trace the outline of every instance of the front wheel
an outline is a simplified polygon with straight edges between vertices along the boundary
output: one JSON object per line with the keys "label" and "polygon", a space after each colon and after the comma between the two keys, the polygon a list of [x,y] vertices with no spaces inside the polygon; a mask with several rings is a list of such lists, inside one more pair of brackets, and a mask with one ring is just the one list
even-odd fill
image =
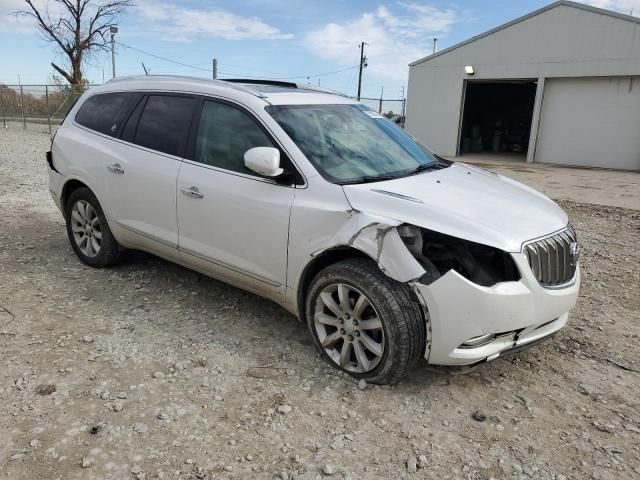
{"label": "front wheel", "polygon": [[98,200],[90,189],[84,187],[73,190],[65,205],[65,215],[69,240],[74,251],[83,263],[96,268],[102,268],[116,263],[120,255],[121,248],[113,236]]}
{"label": "front wheel", "polygon": [[353,377],[372,383],[387,384],[397,383],[419,360],[424,354],[426,346],[426,327],[420,305],[409,287],[384,275],[372,260],[357,258],[336,263],[322,270],[311,282],[306,300],[305,310],[309,328],[315,344],[323,358],[334,367],[349,373]]}

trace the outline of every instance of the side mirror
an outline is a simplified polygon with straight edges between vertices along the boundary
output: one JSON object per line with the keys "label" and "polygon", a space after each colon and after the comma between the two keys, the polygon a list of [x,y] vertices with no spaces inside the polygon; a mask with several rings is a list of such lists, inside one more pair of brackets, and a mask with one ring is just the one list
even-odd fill
{"label": "side mirror", "polygon": [[245,166],[250,170],[266,177],[276,177],[282,174],[284,170],[280,166],[280,153],[278,149],[271,147],[254,147],[245,152],[244,157]]}

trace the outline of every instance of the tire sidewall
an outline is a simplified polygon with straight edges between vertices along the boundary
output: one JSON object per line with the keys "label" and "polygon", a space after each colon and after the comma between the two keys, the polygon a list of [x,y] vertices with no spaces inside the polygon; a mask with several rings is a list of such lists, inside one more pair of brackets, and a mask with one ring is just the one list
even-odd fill
{"label": "tire sidewall", "polygon": [[[380,273],[379,281],[370,285],[360,282],[348,268],[341,268],[341,262],[330,266],[323,270],[312,280],[305,302],[305,313],[308,327],[314,343],[322,358],[332,366],[339,370],[344,372],[357,379],[364,379],[371,383],[387,383],[386,378],[393,374],[393,370],[397,367],[397,346],[396,341],[398,337],[397,326],[394,320],[394,313],[386,302],[378,300],[390,294],[385,279],[392,280]],[[358,290],[367,297],[378,314],[381,320],[385,337],[385,350],[379,363],[373,370],[363,373],[352,372],[343,368],[331,359],[322,346],[315,331],[314,320],[315,305],[318,297],[324,288],[334,283],[341,283],[352,287]]]}
{"label": "tire sidewall", "polygon": [[[111,232],[103,211],[96,197],[90,189],[83,187],[72,192],[65,205],[65,210],[66,228],[68,237],[73,250],[82,262],[90,266],[100,268],[108,265],[112,263],[117,252],[117,244]],[[81,200],[88,202],[95,211],[99,219],[102,234],[101,247],[99,252],[95,257],[90,257],[84,254],[78,246],[73,235],[71,217],[74,205]]]}

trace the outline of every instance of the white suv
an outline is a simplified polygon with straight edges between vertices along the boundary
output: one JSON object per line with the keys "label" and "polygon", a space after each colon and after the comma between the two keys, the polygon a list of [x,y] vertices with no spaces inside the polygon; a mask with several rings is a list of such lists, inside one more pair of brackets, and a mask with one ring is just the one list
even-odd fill
{"label": "white suv", "polygon": [[112,265],[124,248],[144,250],[278,302],[307,325],[321,356],[332,365],[370,383],[396,383],[423,357],[432,364],[473,365],[537,343],[563,327],[577,298],[580,280],[577,237],[564,212],[544,195],[507,178],[466,164],[447,161],[429,151],[391,122],[365,106],[334,92],[286,83],[270,82],[210,81],[192,78],[143,76],[117,79],[87,92],[73,108],[56,134],[48,157],[50,190],[65,219],[71,245],[81,261],[96,268]]}

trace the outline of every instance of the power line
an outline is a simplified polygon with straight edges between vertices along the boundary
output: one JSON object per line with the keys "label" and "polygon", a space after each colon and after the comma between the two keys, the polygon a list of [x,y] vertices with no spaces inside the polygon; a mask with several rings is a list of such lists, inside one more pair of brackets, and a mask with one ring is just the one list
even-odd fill
{"label": "power line", "polygon": [[[350,67],[338,70],[327,72],[305,75],[285,76],[273,77],[258,75],[249,75],[252,77],[273,80],[302,79],[313,78],[335,74],[353,70],[359,68],[357,66]],[[158,59],[182,66],[210,73],[212,69],[200,67],[196,65],[188,64],[174,60],[134,47],[124,44],[121,42],[114,42],[124,47]],[[218,71],[224,75],[241,76],[246,76],[246,74],[242,74],[224,71]]]}
{"label": "power line", "polygon": [[128,49],[134,50],[149,56],[162,60],[179,65],[203,71],[209,72],[212,70],[188,64],[166,58],[137,48],[124,44],[120,42],[114,42]]}
{"label": "power line", "polygon": [[309,75],[305,77],[295,77],[297,78],[312,78],[329,75],[340,73],[357,69],[360,66],[357,65],[339,70],[317,74]]}
{"label": "power line", "polygon": [[[275,77],[259,75],[248,75],[249,77],[260,78],[271,80],[277,80],[300,79],[305,79],[314,78],[331,75],[348,71],[354,70],[358,68],[358,66],[354,66],[334,71],[314,74],[305,75],[287,76],[283,76]],[[226,75],[236,75],[243,76],[248,74],[244,74],[222,71]]]}

